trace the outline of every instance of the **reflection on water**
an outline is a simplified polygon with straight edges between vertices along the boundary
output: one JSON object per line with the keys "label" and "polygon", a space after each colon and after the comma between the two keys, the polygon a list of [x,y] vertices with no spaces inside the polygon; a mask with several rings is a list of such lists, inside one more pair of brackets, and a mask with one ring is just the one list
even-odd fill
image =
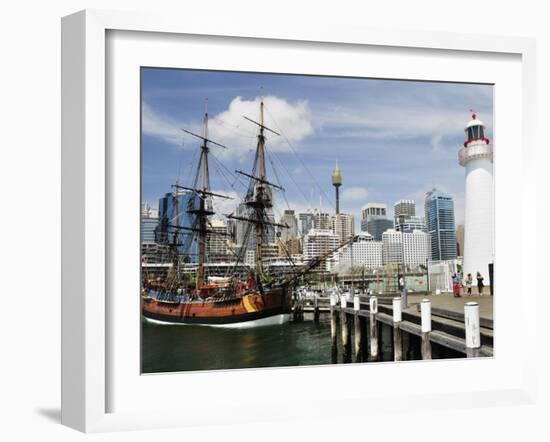
{"label": "reflection on water", "polygon": [[[142,373],[148,373],[182,371],[313,365],[331,364],[332,358],[329,315],[322,315],[318,324],[314,323],[311,317],[306,314],[304,321],[247,329],[237,329],[190,325],[172,325],[152,323],[142,319]],[[393,356],[391,328],[387,326],[382,326],[382,360],[391,361]],[[413,338],[408,346],[407,359],[419,359],[419,342]],[[459,357],[460,355],[436,348],[434,357]],[[338,351],[338,362],[342,363],[341,351]]]}

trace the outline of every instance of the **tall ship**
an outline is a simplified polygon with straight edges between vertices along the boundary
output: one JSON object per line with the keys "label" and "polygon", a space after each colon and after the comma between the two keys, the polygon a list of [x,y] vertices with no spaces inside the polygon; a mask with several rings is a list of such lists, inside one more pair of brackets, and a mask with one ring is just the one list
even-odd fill
{"label": "tall ship", "polygon": [[[218,235],[228,235],[214,228],[211,219],[215,214],[213,201],[217,199],[228,199],[227,195],[212,192],[210,185],[209,156],[211,146],[228,149],[223,145],[208,138],[208,110],[205,110],[202,135],[183,129],[190,135],[201,140],[200,153],[192,186],[173,185],[174,192],[183,191],[192,195],[185,207],[175,207],[176,219],[182,210],[192,219],[189,226],[169,221],[165,227],[169,231],[170,269],[164,279],[152,278],[142,269],[142,291],[141,296],[142,314],[146,319],[168,323],[216,325],[232,327],[282,324],[290,319],[293,288],[298,280],[338,249],[351,241],[348,241],[290,274],[278,275],[271,274],[263,259],[269,230],[289,228],[286,224],[276,223],[271,215],[274,203],[273,190],[284,190],[282,187],[269,181],[266,175],[266,131],[279,135],[278,133],[264,125],[264,102],[260,102],[260,117],[258,121],[243,117],[259,128],[253,164],[251,172],[234,171],[247,181],[247,190],[240,206],[245,210],[223,215],[246,226],[243,243],[252,244],[254,261],[243,274],[242,270],[247,250],[244,244],[235,255],[232,269],[226,277],[208,277],[207,272],[207,240]],[[182,244],[186,250],[191,243],[196,243],[196,272],[191,278],[184,276],[180,269],[182,261]],[[191,258],[183,256],[184,262]],[[293,261],[288,253],[288,261]]]}

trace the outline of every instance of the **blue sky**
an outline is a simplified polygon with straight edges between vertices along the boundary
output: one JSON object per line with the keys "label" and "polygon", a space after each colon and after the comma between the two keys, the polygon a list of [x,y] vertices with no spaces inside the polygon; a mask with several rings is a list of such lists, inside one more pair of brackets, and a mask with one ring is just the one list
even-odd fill
{"label": "blue sky", "polygon": [[[325,211],[334,211],[334,191],[329,178],[337,160],[343,177],[341,192],[341,212],[354,214],[358,227],[361,207],[368,202],[386,202],[391,214],[394,201],[404,198],[417,200],[417,214],[423,215],[423,196],[434,186],[454,196],[457,222],[462,222],[464,217],[464,169],[457,163],[457,153],[464,140],[463,128],[470,119],[470,109],[476,109],[479,118],[488,126],[488,136],[492,139],[493,103],[493,86],[485,85],[389,80],[197,71],[168,69],[142,68],[142,199],[154,206],[176,180],[185,186],[191,183],[191,163],[196,163],[199,141],[180,130],[184,128],[200,133],[207,98],[210,118],[209,137],[228,146],[227,150],[212,146],[211,189],[236,197],[244,192],[243,182],[227,176],[236,169],[250,172],[256,141],[257,129],[242,116],[259,119],[259,99],[264,96],[266,125],[280,132],[283,136],[268,135],[268,179],[282,184],[286,192],[276,194],[277,214],[290,206],[299,212],[322,206]],[[237,199],[219,202],[218,211],[229,213]]]}

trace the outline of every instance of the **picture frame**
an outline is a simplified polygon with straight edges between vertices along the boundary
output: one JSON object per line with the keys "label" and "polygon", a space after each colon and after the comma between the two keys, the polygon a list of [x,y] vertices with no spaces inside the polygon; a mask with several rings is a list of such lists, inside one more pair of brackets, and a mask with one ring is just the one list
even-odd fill
{"label": "picture frame", "polygon": [[[63,18],[62,25],[62,370],[62,424],[87,432],[197,425],[209,425],[213,415],[206,416],[201,410],[182,409],[168,412],[155,409],[118,410],[111,402],[110,393],[116,386],[117,378],[110,375],[116,351],[110,341],[116,319],[109,293],[112,257],[109,245],[113,240],[111,224],[112,175],[118,173],[109,151],[110,135],[107,127],[112,115],[109,106],[110,82],[109,67],[117,53],[109,51],[108,35],[117,32],[171,39],[207,36],[223,43],[243,41],[252,46],[265,43],[289,52],[295,44],[315,48],[317,44],[342,53],[354,48],[368,47],[381,53],[397,49],[399,57],[413,50],[428,51],[435,57],[451,54],[470,54],[478,58],[492,54],[514,58],[521,68],[521,108],[515,111],[517,125],[512,129],[522,145],[517,154],[521,158],[523,186],[517,190],[523,204],[534,204],[535,194],[534,176],[527,172],[534,157],[535,46],[533,39],[411,31],[394,31],[313,24],[307,27],[280,26],[254,23],[236,28],[229,23],[198,19],[184,24],[174,17],[139,13],[87,10]],[[413,403],[416,409],[467,408],[475,398],[477,406],[533,403],[536,389],[535,366],[535,320],[526,320],[526,305],[536,301],[535,280],[522,278],[521,296],[516,301],[517,315],[512,316],[513,306],[497,306],[503,341],[513,335],[512,331],[521,328],[524,358],[514,368],[517,375],[490,388],[474,384],[471,390],[452,389],[445,391],[431,389],[404,392],[398,384],[388,390],[371,393],[356,383],[367,370],[379,370],[381,364],[338,367],[256,370],[255,375],[272,379],[275,385],[295,376],[301,382],[314,372],[316,377],[325,376],[325,369],[334,369],[334,382],[357,386],[353,394],[343,388],[325,399],[304,393],[309,408],[298,410],[282,407],[277,403],[258,407],[238,419],[215,411],[216,422],[255,422],[317,415],[328,408],[337,415],[410,410]],[[232,373],[210,373],[192,374],[198,379],[208,378],[221,389],[227,379],[242,380],[251,374],[243,370]],[[514,251],[520,251],[523,275],[527,273],[526,259],[533,254],[534,244],[522,240],[519,232]],[[421,372],[416,364],[392,365],[385,364],[386,381],[405,370],[412,375]],[[220,404],[253,404],[256,398],[249,396],[228,401],[220,400]],[[454,362],[433,362],[444,369],[460,370],[462,366]],[[490,371],[493,361],[471,361],[481,369]],[[504,348],[497,350],[496,360],[514,356]],[[377,396],[376,405],[362,399]],[[497,236],[497,253],[507,253],[500,247]],[[497,108],[496,126],[498,132],[500,118]],[[137,309],[130,314],[140,315]]]}

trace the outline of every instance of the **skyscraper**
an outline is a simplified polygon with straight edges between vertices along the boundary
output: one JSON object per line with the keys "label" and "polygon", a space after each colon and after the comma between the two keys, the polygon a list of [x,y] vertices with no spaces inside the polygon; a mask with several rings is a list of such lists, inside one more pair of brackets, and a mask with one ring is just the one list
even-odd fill
{"label": "skyscraper", "polygon": [[453,198],[449,195],[440,191],[434,189],[427,193],[425,199],[425,216],[427,228],[430,235],[431,243],[431,260],[451,260],[457,258],[455,218]]}
{"label": "skyscraper", "polygon": [[289,227],[287,228],[281,228],[280,233],[279,240],[285,242],[290,239],[298,237],[298,222],[296,218],[294,210],[287,209],[281,218],[280,223]]}
{"label": "skyscraper", "polygon": [[394,217],[396,220],[403,216],[404,220],[415,216],[415,200],[410,200],[403,199],[398,201],[394,204]]}
{"label": "skyscraper", "polygon": [[345,241],[351,238],[355,233],[355,224],[353,215],[349,214],[338,213],[331,218],[331,229],[339,238],[340,242]]}
{"label": "skyscraper", "polygon": [[141,243],[156,243],[156,230],[159,224],[158,211],[151,208],[147,203],[143,203],[141,213]]}
{"label": "skyscraper", "polygon": [[393,221],[387,217],[387,208],[386,204],[380,203],[367,203],[362,209],[361,231],[370,233],[376,241],[380,241],[384,232],[389,229],[392,229],[394,225]]}
{"label": "skyscraper", "polygon": [[299,223],[299,232],[301,236],[305,236],[313,227],[314,221],[314,217],[313,213],[312,213],[306,212],[308,213],[301,213],[298,215]]}
{"label": "skyscraper", "polygon": [[[178,250],[180,253],[189,255],[191,261],[196,260],[197,248],[197,240],[196,235],[190,235],[191,232],[184,229],[178,229],[178,227],[188,228],[192,228],[193,220],[193,215],[188,213],[198,202],[198,197],[193,192],[184,190],[181,191],[166,193],[165,196],[159,199],[159,217],[156,238],[157,242],[164,244],[172,244],[176,241]],[[174,235],[178,235],[176,239]]]}

